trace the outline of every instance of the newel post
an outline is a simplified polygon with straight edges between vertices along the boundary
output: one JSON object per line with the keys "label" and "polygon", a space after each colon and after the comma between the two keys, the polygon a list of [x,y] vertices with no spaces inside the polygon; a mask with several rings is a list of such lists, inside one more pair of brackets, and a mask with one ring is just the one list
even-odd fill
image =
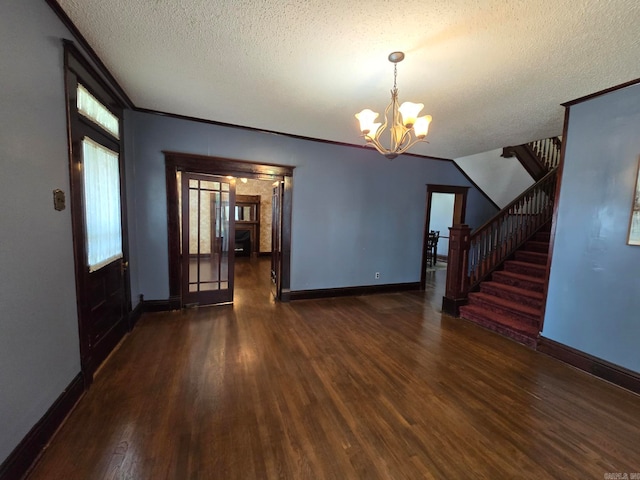
{"label": "newel post", "polygon": [[442,301],[442,311],[447,314],[458,317],[459,313],[459,307],[467,303],[468,283],[468,256],[470,245],[470,238],[471,230],[469,226],[465,224],[459,224],[449,227],[449,245],[447,265],[447,273],[445,294]]}

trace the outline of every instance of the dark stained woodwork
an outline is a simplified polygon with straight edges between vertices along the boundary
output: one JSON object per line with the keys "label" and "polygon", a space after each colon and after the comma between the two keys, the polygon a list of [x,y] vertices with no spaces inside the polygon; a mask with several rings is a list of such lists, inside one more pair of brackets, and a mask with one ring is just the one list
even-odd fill
{"label": "dark stained woodwork", "polygon": [[460,224],[464,224],[466,216],[466,207],[468,191],[470,187],[433,184],[427,184],[425,223],[424,224],[423,235],[420,288],[424,290],[426,283],[426,273],[428,258],[428,238],[430,231],[430,219],[433,193],[449,193],[455,195],[454,204],[454,208],[452,225]]}
{"label": "dark stained woodwork", "polygon": [[607,472],[637,472],[640,468],[640,397],[472,324],[439,313],[443,270],[430,272],[428,289],[421,291],[281,303],[272,301],[269,291],[269,258],[237,261],[235,305],[146,314],[101,369],[92,386],[45,451],[28,480],[54,479],[324,479],[603,478]]}
{"label": "dark stained woodwork", "polygon": [[32,428],[14,450],[0,465],[0,480],[16,480],[22,478],[29,469],[53,436],[85,391],[85,386],[82,374],[80,372],[72,381],[39,421]]}
{"label": "dark stained woodwork", "polygon": [[[544,285],[544,298],[547,299],[551,268],[553,257],[555,239],[555,235],[557,224],[559,208],[559,201],[554,201],[553,210],[551,223],[547,265],[546,274],[546,281]],[[564,161],[567,141],[562,141],[560,148],[560,157],[557,169],[557,176],[554,195],[554,199],[559,199],[560,195],[564,169]],[[566,107],[565,110],[562,139],[567,139],[570,113],[570,107]],[[540,320],[540,331],[542,331],[544,326],[545,313],[546,309],[546,300],[542,305]]]}
{"label": "dark stained woodwork", "polygon": [[244,231],[249,232],[251,249],[250,254],[253,256],[257,256],[260,252],[260,202],[261,200],[260,195],[236,195],[236,199],[235,203],[236,207],[251,207],[252,211],[252,219],[235,220],[235,229],[236,233]]}
{"label": "dark stained woodwork", "polygon": [[[565,107],[569,107],[586,101],[612,92],[618,90],[632,86],[640,83],[640,78],[632,80],[603,90],[566,102],[560,105]],[[567,138],[566,136],[562,138]]]}
{"label": "dark stained woodwork", "polygon": [[[71,41],[64,40],[65,91],[67,106],[67,128],[69,147],[70,194],[78,320],[81,365],[85,383],[90,385],[95,371],[127,332],[130,327],[129,318],[131,311],[130,284],[128,266],[127,204],[124,172],[125,168],[123,148],[123,106],[109,85],[105,83]],[[82,140],[87,137],[119,154],[122,248],[123,257],[90,273],[87,261],[87,248],[84,203],[84,190]],[[80,82],[108,109],[119,119],[119,140],[77,112],[77,86]]]}
{"label": "dark stained woodwork", "polygon": [[591,374],[636,393],[640,394],[640,374],[611,363],[545,337],[540,337],[537,348],[541,352],[553,357],[586,372]]}
{"label": "dark stained woodwork", "polygon": [[[363,144],[355,144],[324,139],[317,138],[277,131],[269,130],[229,123],[195,117],[168,112],[136,107],[133,110],[143,113],[161,116],[205,124],[237,129],[265,134],[276,135],[289,138],[338,146],[371,150]],[[427,160],[431,160],[449,162],[455,165],[454,159],[440,157],[430,156],[412,153],[404,153],[401,155]]]}
{"label": "dark stained woodwork", "polygon": [[170,298],[181,298],[180,228],[179,224],[178,199],[178,189],[176,175],[177,171],[186,172],[252,178],[266,180],[277,180],[284,181],[282,234],[282,253],[280,261],[282,270],[281,279],[282,284],[280,300],[288,302],[290,287],[291,224],[292,198],[292,175],[295,167],[270,164],[262,164],[249,161],[243,161],[225,158],[168,151],[163,151],[165,158],[165,175],[167,199],[167,216]]}
{"label": "dark stained woodwork", "polygon": [[541,179],[548,171],[543,163],[542,164],[529,145],[524,144],[522,145],[504,147],[503,152],[501,156],[507,158],[516,157],[520,163],[534,180],[537,181]]}
{"label": "dark stained woodwork", "polygon": [[[182,305],[208,305],[233,302],[235,248],[235,222],[233,218],[235,207],[235,180],[219,176],[197,174],[183,171],[181,178],[182,184],[182,244],[186,250],[181,257],[182,269],[181,276],[182,280],[181,297]],[[202,212],[202,192],[208,192],[205,196],[209,205],[209,217],[205,223],[209,225],[209,252],[201,253],[203,234],[200,230],[203,223]],[[224,250],[224,240],[220,230],[215,230],[226,223],[228,228],[227,250]],[[196,239],[196,250],[194,253],[189,246],[194,234]],[[211,271],[201,275],[201,268],[205,263]],[[194,198],[197,202],[196,212],[191,212],[191,203]],[[228,209],[226,222],[221,212],[224,208]],[[196,262],[196,272],[191,271],[191,261]],[[192,226],[194,221],[190,216],[195,214],[195,232]],[[192,180],[196,182],[196,187],[191,185]],[[226,208],[223,197],[226,193]],[[203,186],[207,182],[210,186]],[[228,191],[224,190],[225,184]],[[220,217],[217,221],[216,214]],[[217,187],[212,185],[217,183]]]}
{"label": "dark stained woodwork", "polygon": [[347,287],[290,291],[290,300],[297,300],[316,299],[338,297],[349,296],[366,295],[406,291],[419,290],[421,285],[417,282],[410,282],[406,283],[389,284]]}
{"label": "dark stained woodwork", "polygon": [[442,308],[445,313],[454,316],[458,316],[459,312],[459,307],[467,303],[468,279],[467,271],[468,263],[468,255],[470,243],[471,230],[469,226],[465,224],[458,224],[449,228],[449,247],[446,274],[446,283],[445,294],[442,300]]}

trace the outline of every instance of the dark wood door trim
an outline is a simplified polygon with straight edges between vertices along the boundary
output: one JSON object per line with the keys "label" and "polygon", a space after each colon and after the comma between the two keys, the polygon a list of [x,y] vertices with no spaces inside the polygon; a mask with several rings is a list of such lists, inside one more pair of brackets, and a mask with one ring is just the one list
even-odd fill
{"label": "dark wood door trim", "polygon": [[[73,235],[73,241],[81,367],[85,382],[88,386],[92,381],[94,372],[124,335],[130,326],[128,320],[131,309],[130,284],[129,272],[126,268],[129,251],[127,229],[127,210],[125,180],[125,175],[123,112],[123,106],[111,87],[98,75],[72,42],[64,41],[65,92],[67,103],[67,126],[70,168],[70,199]],[[84,208],[82,162],[82,138],[89,136],[102,145],[118,153],[119,162],[122,244],[123,257],[100,270],[105,279],[120,275],[118,292],[122,287],[121,317],[112,325],[102,325],[99,332],[94,331],[95,315],[92,309],[92,299],[95,295],[96,288],[92,283],[87,265],[86,236],[86,227],[84,217]],[[76,107],[76,90],[78,82],[82,84],[106,107],[119,119],[120,126],[119,139],[107,133],[79,114]]]}
{"label": "dark wood door trim", "polygon": [[283,204],[282,240],[283,244],[281,260],[282,281],[281,294],[279,300],[288,301],[290,289],[291,222],[293,177],[294,167],[209,156],[167,151],[163,151],[165,158],[165,175],[166,181],[169,271],[170,301],[175,304],[181,300],[180,226],[179,222],[177,172],[187,172],[215,175],[240,177],[285,182],[285,190]]}
{"label": "dark wood door trim", "polygon": [[447,193],[455,195],[454,208],[454,224],[461,224],[465,223],[467,195],[470,187],[464,186],[455,186],[435,184],[427,184],[425,223],[424,225],[421,270],[420,288],[424,289],[426,285],[427,248],[427,240],[429,232],[430,218],[432,199],[432,193]]}

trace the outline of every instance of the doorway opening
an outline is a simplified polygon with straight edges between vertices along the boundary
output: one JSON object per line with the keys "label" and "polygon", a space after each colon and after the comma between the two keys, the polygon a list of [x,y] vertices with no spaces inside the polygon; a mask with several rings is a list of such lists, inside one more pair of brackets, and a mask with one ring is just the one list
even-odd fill
{"label": "doorway opening", "polygon": [[[250,162],[231,159],[164,151],[167,195],[170,302],[174,307],[228,303],[233,302],[234,274],[237,256],[241,262],[257,259],[261,254],[272,256],[272,292],[275,299],[287,302],[290,298],[290,266],[292,179],[294,167]],[[281,191],[280,204],[267,206],[261,199],[272,201],[272,190],[276,185]],[[267,250],[266,244],[274,231],[279,241],[277,249]],[[199,190],[189,206],[180,198],[187,198],[190,190]],[[204,190],[197,185],[197,181],[208,182]],[[271,219],[265,221],[265,214],[272,208]],[[183,245],[189,245],[188,255],[183,252]],[[211,261],[220,268],[210,268]],[[185,229],[193,232],[190,239]],[[265,226],[270,228],[269,234],[265,234]],[[259,187],[261,193],[251,192]]]}
{"label": "doorway opening", "polygon": [[425,289],[427,277],[427,268],[437,265],[438,259],[445,261],[448,254],[449,227],[464,223],[465,219],[467,192],[470,187],[431,184],[427,184],[426,207],[421,274],[421,289]]}

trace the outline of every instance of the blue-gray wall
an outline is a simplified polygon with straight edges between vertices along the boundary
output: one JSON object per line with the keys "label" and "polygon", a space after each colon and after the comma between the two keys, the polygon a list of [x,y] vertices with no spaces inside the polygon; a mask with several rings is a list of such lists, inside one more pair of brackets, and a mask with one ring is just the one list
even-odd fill
{"label": "blue-gray wall", "polygon": [[[419,281],[427,183],[470,186],[468,180],[449,162],[402,156],[390,161],[373,150],[334,145],[144,113],[135,112],[127,116],[128,151],[127,160],[135,163],[135,215],[129,219],[135,224],[137,238],[136,265],[132,266],[137,277],[139,291],[133,291],[134,296],[141,292],[148,299],[165,299],[169,297],[168,274],[165,176],[163,149],[259,162],[294,166],[291,277],[291,290],[300,290],[410,282]],[[468,197],[467,222],[473,227],[478,226],[497,210],[472,186]],[[382,273],[379,281],[374,278],[375,272]],[[358,134],[354,125],[354,141]]]}
{"label": "blue-gray wall", "polygon": [[640,157],[640,85],[635,85],[580,103],[570,108],[562,182],[543,335],[549,338],[613,363],[640,372],[640,270],[640,247],[626,245],[628,225],[634,192],[636,171]]}
{"label": "blue-gray wall", "polygon": [[43,0],[0,1],[0,206],[0,340],[0,463],[4,460],[80,371],[80,364],[70,208],[60,212],[54,210],[52,192],[56,188],[64,190],[69,200],[69,166],[66,130],[62,37],[72,38]]}

